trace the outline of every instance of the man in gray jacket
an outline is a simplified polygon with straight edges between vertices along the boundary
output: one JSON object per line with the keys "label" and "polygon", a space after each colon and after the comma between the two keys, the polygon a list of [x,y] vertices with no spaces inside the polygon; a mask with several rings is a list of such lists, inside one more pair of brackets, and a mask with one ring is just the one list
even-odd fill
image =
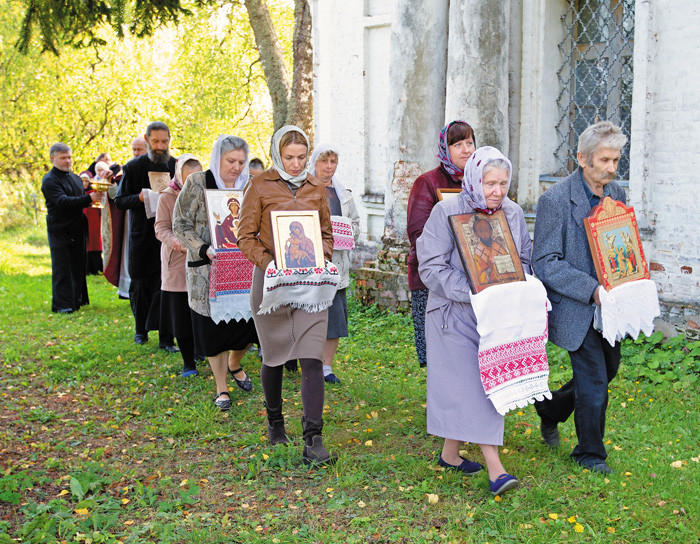
{"label": "man in gray jacket", "polygon": [[584,226],[584,219],[605,195],[625,203],[625,191],[614,181],[622,149],[628,140],[619,128],[610,122],[602,121],[588,127],[579,137],[577,153],[578,170],[546,191],[538,200],[532,260],[534,272],[546,287],[552,308],[549,318],[549,340],[569,352],[574,377],[552,395],[552,399],[534,404],[541,419],[541,430],[544,441],[553,448],[559,445],[558,423],[566,421],[573,411],[578,443],[571,455],[576,462],[594,472],[609,473],[613,471],[606,463],[607,454],[603,442],[609,383],[616,375],[620,362],[620,344],[610,345],[593,326],[595,305],[600,305],[599,291],[602,287],[598,282]]}

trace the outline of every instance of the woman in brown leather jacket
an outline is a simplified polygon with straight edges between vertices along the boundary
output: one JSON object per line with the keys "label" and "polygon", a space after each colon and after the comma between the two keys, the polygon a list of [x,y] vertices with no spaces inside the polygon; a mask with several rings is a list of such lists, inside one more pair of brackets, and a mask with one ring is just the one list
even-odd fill
{"label": "woman in brown leather jacket", "polygon": [[241,210],[238,237],[239,248],[249,260],[255,264],[251,294],[251,307],[262,348],[263,364],[260,373],[268,419],[268,433],[271,445],[288,443],[282,412],[282,390],[283,366],[286,361],[300,359],[302,378],[301,393],[304,416],[302,420],[304,443],[303,459],[306,464],[331,462],[338,458],[324,448],[321,435],[323,424],[324,382],[322,364],[328,317],[328,310],[313,312],[285,305],[263,315],[258,314],[263,296],[263,287],[265,271],[274,259],[271,211],[316,210],[319,215],[325,260],[332,260],[333,238],[325,185],[308,173],[306,167],[309,148],[308,139],[302,130],[294,126],[284,126],[274,134],[271,147],[273,167],[256,177],[246,186]]}

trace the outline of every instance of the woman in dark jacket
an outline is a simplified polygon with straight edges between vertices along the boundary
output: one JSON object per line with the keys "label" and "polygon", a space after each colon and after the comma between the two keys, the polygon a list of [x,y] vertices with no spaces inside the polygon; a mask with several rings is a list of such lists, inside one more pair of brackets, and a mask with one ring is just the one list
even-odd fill
{"label": "woman in dark jacket", "polygon": [[454,120],[442,129],[438,145],[438,158],[441,164],[436,168],[423,174],[416,179],[409,197],[407,212],[407,228],[410,244],[410,250],[408,260],[408,279],[411,292],[411,300],[415,342],[420,367],[426,367],[426,348],[424,326],[428,289],[422,282],[418,273],[418,260],[416,252],[416,241],[422,233],[424,225],[439,199],[437,189],[455,189],[460,191],[465,164],[475,150],[476,139],[472,127],[464,121]]}

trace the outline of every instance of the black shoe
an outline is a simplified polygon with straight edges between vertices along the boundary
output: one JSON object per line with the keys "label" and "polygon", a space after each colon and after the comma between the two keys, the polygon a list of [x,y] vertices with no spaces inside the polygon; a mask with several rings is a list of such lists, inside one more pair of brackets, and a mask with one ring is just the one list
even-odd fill
{"label": "black shoe", "polygon": [[180,352],[179,348],[176,345],[172,344],[167,345],[165,344],[159,344],[159,348],[164,350],[168,353],[176,353]]}
{"label": "black shoe", "polygon": [[[214,398],[214,405],[222,411],[227,411],[231,409],[232,403],[228,390],[217,394]],[[223,395],[230,397],[225,399],[219,397]]]}
{"label": "black shoe", "polygon": [[56,313],[63,314],[71,314],[75,312],[76,310],[72,308],[64,308],[62,309],[57,310],[53,311]]}
{"label": "black shoe", "polygon": [[297,372],[298,370],[298,365],[297,360],[289,360],[291,361],[286,361],[284,364],[285,369],[290,372]]}
{"label": "black shoe", "polygon": [[247,392],[251,391],[253,387],[249,376],[244,372],[245,377],[241,380],[237,379],[235,375],[243,371],[242,367],[240,367],[236,370],[232,371],[229,367],[228,372],[233,378],[239,388],[244,391]]}
{"label": "black shoe", "polygon": [[134,342],[137,344],[142,345],[148,342],[148,335],[146,334],[141,334],[137,333],[134,337]]}
{"label": "black shoe", "polygon": [[334,373],[331,373],[326,376],[324,376],[324,381],[327,383],[336,384],[340,384],[341,382],[339,378],[336,377]]}
{"label": "black shoe", "polygon": [[606,475],[614,473],[614,470],[610,467],[603,461],[601,461],[596,463],[587,465],[580,465],[584,468],[589,470],[593,473],[603,474]]}
{"label": "black shoe", "polygon": [[550,447],[554,448],[558,448],[560,444],[560,441],[558,428],[558,424],[542,418],[540,428],[542,437],[545,443]]}

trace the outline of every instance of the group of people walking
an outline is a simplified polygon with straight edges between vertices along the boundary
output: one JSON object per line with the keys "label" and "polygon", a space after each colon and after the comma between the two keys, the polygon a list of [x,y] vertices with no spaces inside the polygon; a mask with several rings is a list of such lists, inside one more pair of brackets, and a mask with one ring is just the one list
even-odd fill
{"label": "group of people walking", "polygon": [[[113,201],[118,209],[129,210],[129,295],[136,323],[136,343],[147,342],[148,322],[157,317],[159,334],[176,338],[184,361],[183,376],[196,376],[195,355],[208,357],[216,385],[215,406],[228,411],[232,401],[225,381],[230,373],[241,390],[250,391],[253,384],[239,363],[254,342],[262,348],[261,379],[271,445],[288,443],[283,414],[282,383],[284,365],[299,360],[303,409],[304,463],[329,463],[337,458],[322,444],[324,382],[339,382],[331,367],[340,337],[348,335],[346,289],[349,284],[350,257],[347,250],[335,248],[331,216],[349,218],[355,238],[359,232],[359,217],[351,194],[335,176],[340,153],[334,145],[318,144],[311,153],[309,140],[300,128],[286,125],[273,135],[271,147],[272,167],[252,176],[248,144],[238,136],[221,135],[213,147],[207,171],[190,153],[175,159],[169,156],[170,130],[157,121],[146,129],[147,153],[128,162]],[[573,378],[550,399],[536,402],[544,441],[553,447],[559,444],[557,425],[574,413],[579,443],[571,456],[583,466],[597,472],[609,472],[603,440],[608,383],[615,375],[620,359],[619,344],[607,346],[593,324],[593,308],[599,303],[598,284],[582,221],[603,195],[624,201],[624,191],[613,181],[625,136],[612,123],[600,122],[585,130],[579,141],[578,170],[544,194],[538,206],[533,247],[522,209],[507,197],[512,175],[512,163],[495,147],[476,148],[476,135],[467,122],[455,120],[443,128],[438,143],[439,166],[416,179],[408,202],[409,272],[416,347],[420,367],[427,366],[427,432],[445,439],[437,464],[470,476],[483,470],[483,465],[460,456],[461,441],[479,444],[485,460],[492,494],[499,494],[519,485],[501,464],[498,449],[503,443],[504,419],[487,397],[481,383],[478,361],[479,333],[468,281],[448,219],[455,214],[504,212],[523,269],[543,281],[552,309],[549,318],[549,339],[571,354]],[[303,304],[285,300],[271,307],[266,301],[276,270],[272,212],[313,211],[318,214],[326,275],[337,277],[335,291],[329,300],[322,299],[321,282],[305,281],[297,293]],[[75,310],[88,299],[75,291],[71,300],[62,298],[66,261],[58,248],[78,245],[78,227],[58,236],[57,216],[85,208],[104,195],[96,192],[84,196],[72,176],[63,143],[51,148],[52,170],[44,180],[54,278],[54,311]],[[253,267],[247,308],[211,296],[212,267],[225,265],[212,240],[205,193],[214,190],[243,190],[243,200],[230,207],[238,213],[237,223],[229,229],[240,251]],[[156,196],[155,215],[149,218],[153,175],[167,174],[169,185]],[[439,189],[460,189],[458,197],[439,201]],[[492,248],[489,233],[479,235],[486,248]],[[60,184],[65,193],[59,196],[55,186]]]}

